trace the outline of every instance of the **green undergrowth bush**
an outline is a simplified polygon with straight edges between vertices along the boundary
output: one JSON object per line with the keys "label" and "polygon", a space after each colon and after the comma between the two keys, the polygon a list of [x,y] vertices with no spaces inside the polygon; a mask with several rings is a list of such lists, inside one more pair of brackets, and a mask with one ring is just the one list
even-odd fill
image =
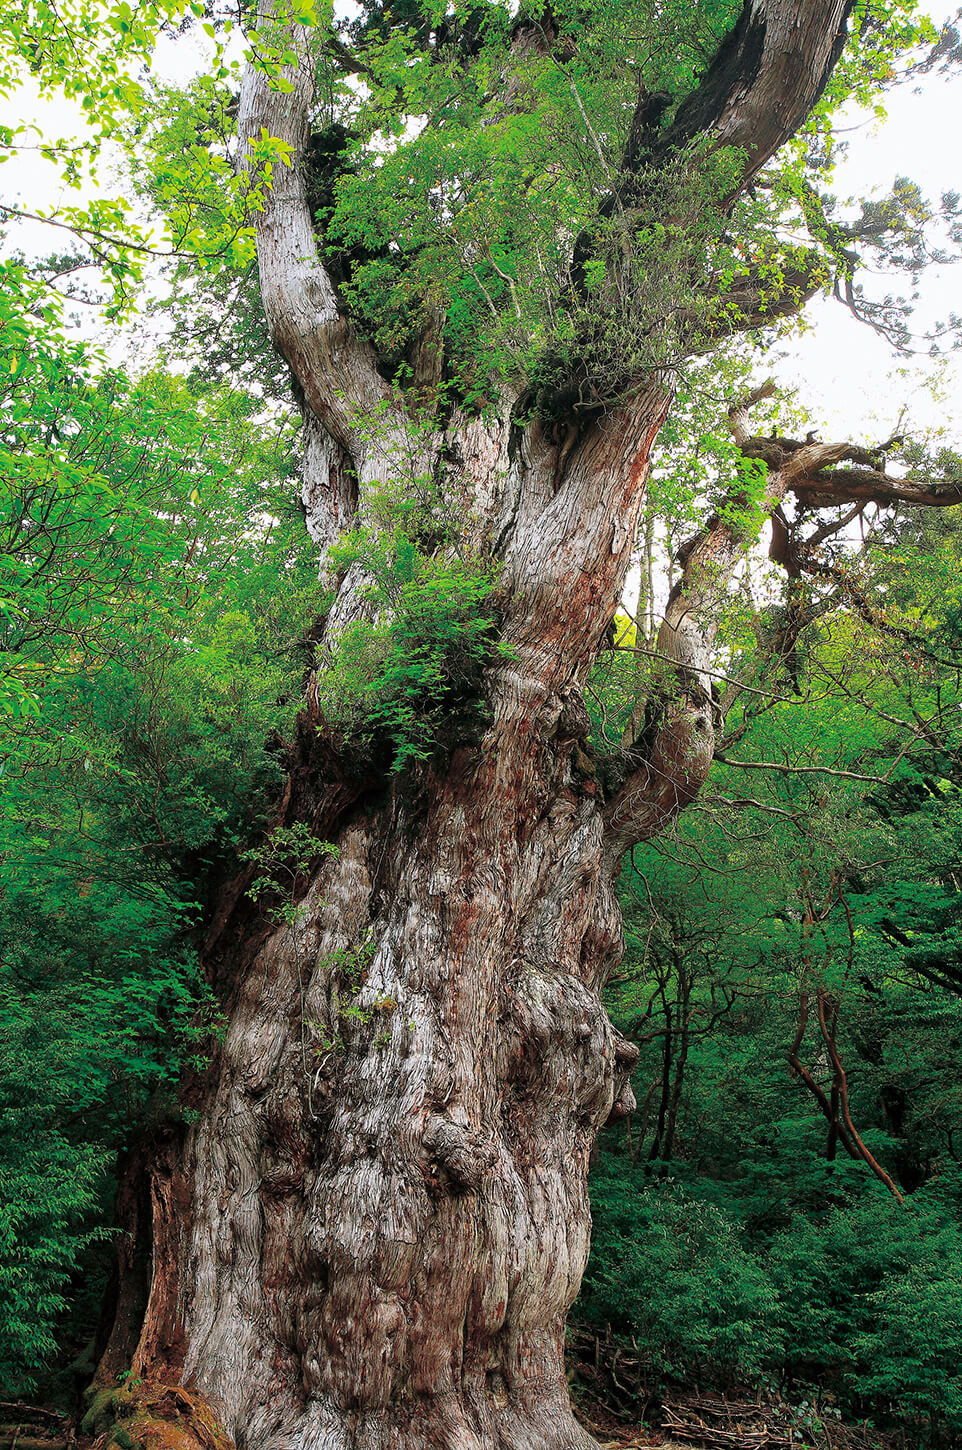
{"label": "green undergrowth bush", "polygon": [[593,1251],[576,1314],[594,1325],[610,1325],[617,1333],[633,1337],[657,1376],[734,1382],[756,1376],[779,1349],[776,1293],[770,1276],[743,1243],[738,1222],[717,1205],[695,1199],[682,1185],[670,1181],[646,1189],[605,1160],[592,1180]]}
{"label": "green undergrowth bush", "polygon": [[209,903],[245,845],[262,832],[283,777],[277,753],[264,745],[290,734],[309,653],[305,640],[322,595],[291,477],[283,419],[269,432],[259,400],[221,388],[202,389],[158,372],[135,379],[109,369],[79,346],[26,337],[0,401],[3,438],[0,478],[0,1128],[0,1384],[9,1396],[51,1392],[52,1381],[90,1340],[112,1251],[109,1224],[117,1155],[159,1124],[181,1120],[175,1089],[184,1067],[207,1059],[219,1016],[199,966],[197,944]]}
{"label": "green undergrowth bush", "polygon": [[728,1391],[763,1382],[799,1397],[812,1385],[822,1401],[853,1418],[911,1425],[921,1444],[956,1445],[962,1432],[962,1233],[958,1221],[957,1184],[916,1194],[910,1207],[901,1206],[877,1184],[819,1214],[798,1213],[775,1235],[757,1234],[739,1216],[737,1194],[724,1207],[707,1199],[704,1185],[646,1177],[641,1167],[631,1174],[605,1157],[592,1179],[593,1249],[575,1319],[630,1340],[649,1367],[651,1382],[705,1383]]}
{"label": "green undergrowth bush", "polygon": [[857,1412],[906,1421],[921,1430],[922,1443],[957,1444],[962,1433],[962,1233],[958,1215],[962,1182],[957,1175],[916,1194],[904,1208],[879,1189],[819,1217],[799,1216],[773,1240],[766,1253],[777,1296],[784,1359],[797,1373],[836,1388],[838,1398]]}

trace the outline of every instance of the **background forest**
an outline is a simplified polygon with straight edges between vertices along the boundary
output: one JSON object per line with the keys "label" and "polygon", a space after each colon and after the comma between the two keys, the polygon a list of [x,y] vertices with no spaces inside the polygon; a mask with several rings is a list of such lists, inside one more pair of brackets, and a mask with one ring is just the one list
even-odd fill
{"label": "background forest", "polygon": [[[721,682],[740,697],[726,720],[727,743],[700,803],[671,839],[635,851],[625,880],[629,951],[611,994],[614,1017],[641,1049],[635,1117],[605,1137],[593,1178],[594,1248],[576,1317],[595,1334],[612,1331],[629,1356],[620,1374],[587,1377],[589,1393],[652,1395],[663,1377],[718,1386],[777,1381],[823,1419],[837,1415],[903,1426],[910,1443],[957,1443],[960,1432],[959,1044],[960,1040],[958,713],[958,522],[951,512],[935,520],[903,517],[866,538],[856,557],[838,558],[838,584],[849,602],[870,585],[888,600],[885,615],[826,609],[804,635],[804,656],[754,682],[758,695]],[[738,659],[738,629],[776,629],[782,603],[732,625],[728,671]],[[917,733],[910,765],[892,731],[907,720]],[[598,698],[614,709],[619,695],[610,685]]]}
{"label": "background forest", "polygon": [[[635,1420],[673,1384],[784,1395],[812,1430],[841,1417],[942,1450],[962,1437],[962,507],[928,510],[864,506],[821,540],[806,576],[769,572],[757,542],[716,637],[717,703],[725,724],[707,788],[667,836],[633,850],[620,875],[628,951],[607,992],[613,1021],[639,1049],[636,1114],[604,1133],[593,1175],[594,1248],[573,1323],[575,1392],[584,1407]],[[115,115],[137,197],[195,236],[169,264],[152,322],[165,338],[162,363],[123,368],[76,334],[55,284],[81,266],[73,253],[28,260],[9,243],[0,266],[0,774],[0,1398],[30,1397],[72,1412],[94,1369],[118,1244],[111,1226],[119,1163],[193,1112],[191,1093],[223,1024],[197,963],[215,902],[246,860],[265,872],[281,897],[306,842],[270,834],[328,590],[297,494],[299,437],[221,174],[193,172],[195,214],[184,220],[178,169],[200,124],[230,127],[202,80],[188,92],[161,91],[154,111]],[[324,711],[364,760],[398,771],[444,747],[444,721],[476,706],[477,679],[492,646],[495,580],[438,544],[449,524],[397,462],[402,488],[382,500],[379,536],[357,529],[328,563],[368,569],[389,623],[357,630],[329,675]],[[740,480],[746,519],[758,470],[738,459],[725,414],[760,364],[753,341],[685,374],[684,407],[660,441],[653,492],[660,528],[639,543],[640,603],[620,616],[588,690],[593,730],[580,769],[602,781],[633,712],[657,682],[657,608],[684,558],[681,543]],[[909,425],[886,446],[892,469],[948,489],[962,483],[962,459],[949,446],[912,439]],[[122,317],[143,280],[109,240],[98,259],[117,284],[106,303]],[[798,405],[776,396],[763,416],[775,434],[799,423]],[[104,210],[75,219],[81,241],[123,228]],[[881,227],[906,246],[914,194],[903,190],[901,220]],[[385,279],[368,256],[360,318]]]}

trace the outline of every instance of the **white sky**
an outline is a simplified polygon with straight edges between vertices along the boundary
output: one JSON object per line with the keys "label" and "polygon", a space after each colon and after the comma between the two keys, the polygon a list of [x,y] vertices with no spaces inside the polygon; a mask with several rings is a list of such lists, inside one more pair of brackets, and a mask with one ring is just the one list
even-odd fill
{"label": "white sky", "polygon": [[[786,349],[788,355],[775,369],[778,378],[796,385],[823,437],[853,436],[853,430],[874,441],[890,435],[903,405],[908,405],[912,421],[924,427],[962,433],[962,369],[958,353],[937,366],[924,356],[904,358],[833,299],[818,298],[805,310],[811,331]],[[891,91],[887,101],[888,119],[881,125],[852,116],[847,134],[848,154],[836,171],[831,188],[840,199],[885,195],[898,175],[916,181],[929,201],[937,204],[945,191],[962,191],[962,89],[957,78],[927,76]],[[928,269],[920,284],[919,326],[931,326],[951,311],[962,312],[962,264]],[[910,292],[909,279],[865,278],[868,289],[880,294]],[[927,384],[941,375],[941,403],[932,397]]]}

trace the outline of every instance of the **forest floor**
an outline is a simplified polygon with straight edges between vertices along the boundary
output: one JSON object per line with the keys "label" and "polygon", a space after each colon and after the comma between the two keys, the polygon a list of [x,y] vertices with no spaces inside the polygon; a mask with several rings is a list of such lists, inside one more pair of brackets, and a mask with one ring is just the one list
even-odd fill
{"label": "forest floor", "polygon": [[[598,1401],[587,1404],[584,1394],[578,1395],[580,1420],[597,1439],[602,1450],[893,1450],[893,1442],[875,1432],[837,1422],[822,1425],[817,1433],[806,1433],[780,1403],[735,1398],[678,1389],[672,1396],[660,1395],[654,1413],[659,1425],[631,1424]],[[0,1402],[0,1450],[83,1450],[92,1442],[78,1435],[76,1422],[67,1414],[18,1402]]]}
{"label": "forest floor", "polygon": [[895,1440],[871,1428],[845,1424],[835,1419],[818,1420],[812,1425],[804,1423],[798,1410],[777,1399],[740,1398],[679,1388],[672,1393],[654,1397],[652,1424],[626,1424],[624,1415],[619,1419],[608,1406],[596,1401],[587,1406],[583,1396],[579,1396],[579,1417],[605,1450],[894,1450]]}

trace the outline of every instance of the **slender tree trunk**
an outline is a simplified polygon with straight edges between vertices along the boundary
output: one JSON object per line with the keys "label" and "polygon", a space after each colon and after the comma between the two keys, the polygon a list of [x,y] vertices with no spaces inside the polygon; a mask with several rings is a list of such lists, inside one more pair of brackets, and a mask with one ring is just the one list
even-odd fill
{"label": "slender tree trunk", "polygon": [[693,983],[692,977],[686,969],[683,955],[679,952],[676,967],[677,979],[676,1002],[677,1037],[678,1041],[674,1072],[667,1112],[661,1156],[668,1163],[673,1155],[678,1116],[684,1084],[684,1080],[690,1046],[691,1018],[690,1001]]}

